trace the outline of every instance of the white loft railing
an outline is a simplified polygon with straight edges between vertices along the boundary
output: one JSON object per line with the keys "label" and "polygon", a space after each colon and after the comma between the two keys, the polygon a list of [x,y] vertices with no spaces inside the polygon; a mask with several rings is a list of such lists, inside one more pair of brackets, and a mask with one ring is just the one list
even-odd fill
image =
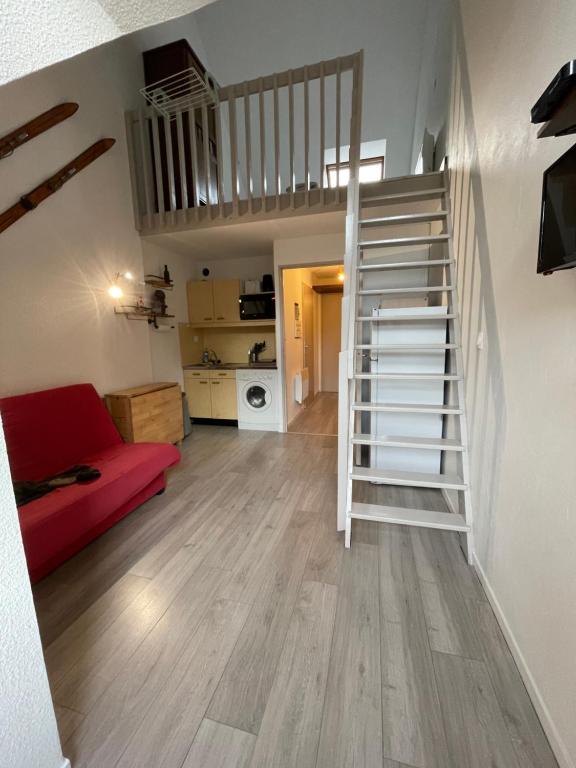
{"label": "white loft railing", "polygon": [[[245,217],[259,218],[325,208],[344,209],[346,202],[346,185],[331,184],[326,165],[333,167],[332,182],[354,168],[360,152],[362,68],[363,55],[362,51],[354,54],[220,88],[216,107],[203,106],[178,112],[170,118],[147,108],[126,114],[137,229],[145,233],[190,228]],[[350,172],[352,182],[357,173]]]}

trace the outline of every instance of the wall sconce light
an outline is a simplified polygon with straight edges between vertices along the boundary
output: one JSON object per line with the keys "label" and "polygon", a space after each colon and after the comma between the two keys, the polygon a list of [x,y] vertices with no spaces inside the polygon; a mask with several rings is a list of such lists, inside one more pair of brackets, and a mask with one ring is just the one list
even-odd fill
{"label": "wall sconce light", "polygon": [[124,293],[123,288],[119,285],[119,281],[123,279],[133,282],[135,281],[134,275],[129,271],[123,272],[117,272],[113,281],[109,287],[108,292],[109,296],[114,299],[119,299],[123,297]]}

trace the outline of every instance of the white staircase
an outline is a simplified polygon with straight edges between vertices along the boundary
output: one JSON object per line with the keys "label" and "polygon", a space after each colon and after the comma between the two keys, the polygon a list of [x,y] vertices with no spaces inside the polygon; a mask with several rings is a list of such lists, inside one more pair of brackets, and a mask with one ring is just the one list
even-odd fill
{"label": "white staircase", "polygon": [[[353,519],[359,519],[449,530],[465,533],[468,558],[472,555],[471,536],[472,529],[462,351],[447,174],[443,172],[388,180],[377,187],[350,185],[347,227],[347,346],[346,363],[348,424],[346,438],[345,544],[350,547]],[[385,504],[389,486],[441,489],[451,501],[451,512],[399,507]],[[395,428],[382,430],[383,419],[392,418],[392,424],[398,424],[404,413],[411,427],[407,434],[395,434]],[[434,419],[435,436],[417,434],[419,419]],[[420,388],[437,394],[422,398],[424,402],[411,402],[409,393]],[[418,464],[431,458],[439,472],[419,472]],[[378,484],[378,503],[374,503],[374,488],[363,494],[366,483]],[[387,403],[380,396],[384,390],[398,394]],[[382,329],[394,339],[394,343],[381,343]],[[434,343],[428,341],[433,323],[437,337]],[[401,469],[397,468],[394,451],[401,452]],[[404,331],[409,342],[398,342]],[[371,503],[361,500],[368,495]]]}

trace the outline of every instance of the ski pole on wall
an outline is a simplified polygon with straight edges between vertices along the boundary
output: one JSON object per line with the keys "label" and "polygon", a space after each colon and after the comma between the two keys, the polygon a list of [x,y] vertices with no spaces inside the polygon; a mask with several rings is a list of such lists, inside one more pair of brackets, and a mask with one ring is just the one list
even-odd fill
{"label": "ski pole on wall", "polygon": [[27,142],[41,134],[73,115],[78,110],[79,104],[71,102],[60,104],[34,118],[6,135],[0,138],[0,159],[8,158],[15,150]]}
{"label": "ski pole on wall", "polygon": [[22,196],[16,204],[0,214],[0,233],[5,230],[53,194],[74,176],[111,148],[116,143],[114,138],[105,138],[95,143],[52,176],[28,193]]}

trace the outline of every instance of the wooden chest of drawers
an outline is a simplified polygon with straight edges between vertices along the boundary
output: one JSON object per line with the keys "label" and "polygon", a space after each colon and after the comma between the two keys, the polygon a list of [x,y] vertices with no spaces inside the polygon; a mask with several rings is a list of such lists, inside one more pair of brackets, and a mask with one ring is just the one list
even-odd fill
{"label": "wooden chest of drawers", "polygon": [[106,405],[121,435],[126,442],[162,442],[177,443],[183,439],[183,426],[182,399],[180,387],[176,382],[162,382],[112,392],[106,396]]}

